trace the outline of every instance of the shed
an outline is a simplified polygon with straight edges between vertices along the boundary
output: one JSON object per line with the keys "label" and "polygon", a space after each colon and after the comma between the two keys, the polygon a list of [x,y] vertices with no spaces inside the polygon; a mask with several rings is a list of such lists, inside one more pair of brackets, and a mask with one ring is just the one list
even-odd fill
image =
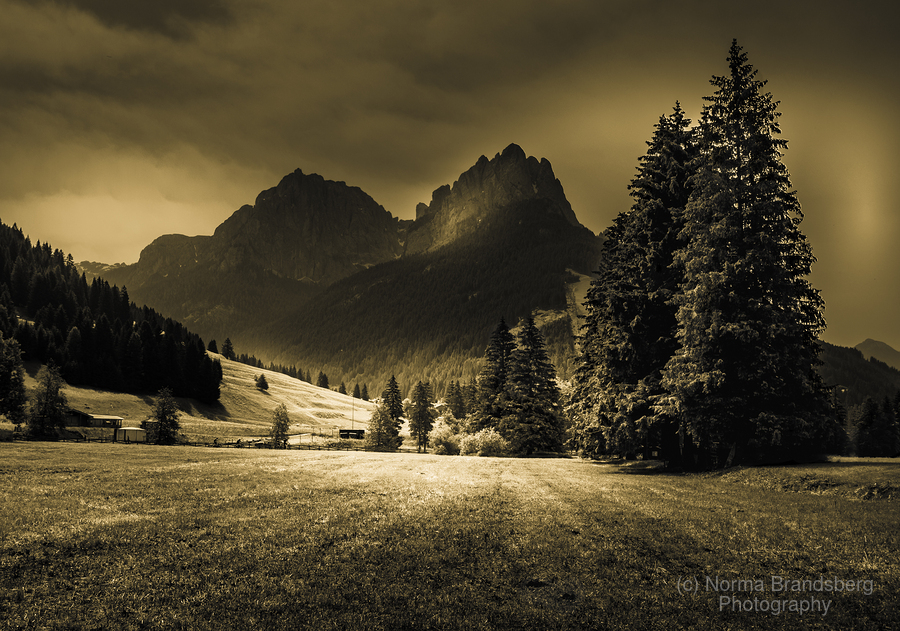
{"label": "shed", "polygon": [[364,439],[365,435],[365,429],[339,429],[339,439]]}
{"label": "shed", "polygon": [[138,427],[121,427],[116,430],[116,441],[127,442],[147,442],[146,430]]}

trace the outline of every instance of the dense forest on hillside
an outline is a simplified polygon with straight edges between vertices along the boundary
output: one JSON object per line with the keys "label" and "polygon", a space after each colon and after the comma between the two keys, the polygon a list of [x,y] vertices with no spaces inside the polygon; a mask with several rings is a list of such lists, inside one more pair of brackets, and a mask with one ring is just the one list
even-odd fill
{"label": "dense forest on hillside", "polygon": [[545,327],[549,353],[562,378],[567,378],[574,351],[575,324],[563,314],[567,306],[565,283],[576,279],[566,269],[589,274],[597,265],[601,241],[585,229],[575,229],[561,217],[547,215],[539,202],[520,205],[486,217],[476,235],[430,253],[409,256],[368,269],[333,285],[303,307],[242,337],[242,344],[277,362],[320,366],[329,376],[348,382],[385,383],[394,373],[404,394],[419,380],[431,382],[436,396],[442,396],[451,380],[468,381],[479,372],[483,353],[496,322],[502,316],[513,326],[539,309],[560,311],[560,318]]}
{"label": "dense forest on hillside", "polygon": [[67,383],[135,393],[153,393],[166,386],[177,396],[188,396],[210,404],[218,399],[222,372],[220,364],[207,355],[203,340],[179,323],[147,307],[139,308],[129,300],[127,291],[96,277],[89,285],[83,273],[79,273],[71,257],[45,243],[32,244],[19,228],[0,224],[0,330],[4,337],[18,340],[25,358],[58,365]]}
{"label": "dense forest on hillside", "polygon": [[864,403],[867,398],[880,402],[886,397],[894,398],[900,388],[900,371],[873,357],[866,360],[860,350],[823,343],[820,358],[823,363],[817,368],[826,384],[838,387],[837,395],[842,405],[849,410]]}

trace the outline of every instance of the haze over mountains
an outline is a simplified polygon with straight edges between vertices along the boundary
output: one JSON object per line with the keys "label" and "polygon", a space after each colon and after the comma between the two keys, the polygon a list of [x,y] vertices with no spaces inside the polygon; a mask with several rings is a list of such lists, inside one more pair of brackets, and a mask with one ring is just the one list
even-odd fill
{"label": "haze over mountains", "polygon": [[135,302],[151,304],[209,339],[232,338],[237,349],[273,361],[327,372],[332,380],[367,381],[380,388],[385,377],[395,372],[402,383],[429,378],[439,390],[451,380],[473,378],[490,332],[502,316],[514,327],[519,318],[536,313],[544,327],[555,362],[565,376],[573,355],[574,309],[582,302],[572,292],[597,266],[602,239],[580,224],[549,161],[529,157],[514,143],[490,160],[483,156],[453,184],[437,187],[429,204],[419,204],[415,222],[399,221],[360,189],[297,170],[257,197],[255,204],[242,206],[210,236],[164,235],[145,248],[137,264],[104,268],[103,277],[126,288]]}

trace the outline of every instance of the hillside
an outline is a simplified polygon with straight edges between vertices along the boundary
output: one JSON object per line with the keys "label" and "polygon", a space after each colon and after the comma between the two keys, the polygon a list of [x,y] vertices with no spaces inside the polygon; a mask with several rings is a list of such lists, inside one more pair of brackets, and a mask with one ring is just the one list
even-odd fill
{"label": "hillside", "polygon": [[896,369],[900,369],[900,352],[883,342],[877,341],[870,338],[854,347],[857,350],[861,352],[866,359],[874,358]]}
{"label": "hillside", "polygon": [[[311,385],[276,372],[251,367],[213,354],[222,363],[223,373],[220,401],[215,405],[206,405],[187,398],[177,398],[181,416],[182,431],[190,441],[232,440],[242,437],[266,436],[271,425],[273,409],[282,402],[286,405],[291,422],[290,434],[314,431],[327,431],[335,428],[366,427],[374,404]],[[152,396],[139,396],[112,392],[91,388],[68,386],[64,391],[70,407],[92,413],[123,416],[125,425],[139,426],[141,421],[151,416],[155,401]],[[34,378],[40,366],[35,361],[26,364],[26,386],[30,392],[35,386]],[[256,378],[261,372],[265,375],[270,387],[264,393],[255,387]],[[93,430],[95,434],[106,430]]]}
{"label": "hillside", "polygon": [[900,370],[890,366],[883,362],[873,358],[866,359],[861,351],[856,348],[840,347],[823,342],[820,358],[824,363],[817,368],[828,386],[840,386],[839,400],[847,409],[861,404],[868,397],[880,402],[886,397],[894,397],[900,387]]}

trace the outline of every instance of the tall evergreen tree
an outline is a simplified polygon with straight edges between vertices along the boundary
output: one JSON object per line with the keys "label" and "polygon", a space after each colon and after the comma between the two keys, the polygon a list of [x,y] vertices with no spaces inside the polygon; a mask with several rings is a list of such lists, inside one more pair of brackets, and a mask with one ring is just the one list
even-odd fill
{"label": "tall evergreen tree", "polygon": [[227,338],[223,344],[222,349],[222,355],[227,359],[232,360],[236,360],[236,353],[233,344],[230,339],[231,338]]}
{"label": "tall evergreen tree", "polygon": [[518,336],[517,345],[510,358],[509,379],[509,398],[508,411],[499,424],[499,431],[509,443],[513,452],[525,455],[541,451],[560,451],[562,447],[564,427],[560,403],[560,393],[556,381],[555,369],[549,359],[542,334],[536,326],[533,317],[528,317]]}
{"label": "tall evergreen tree", "polygon": [[428,391],[428,387],[419,380],[414,388],[411,404],[411,412],[409,420],[411,436],[416,440],[417,446],[417,451],[427,450],[428,442],[428,434],[433,426],[434,418],[431,402],[431,397]]}
{"label": "tall evergreen tree", "polygon": [[388,383],[386,388],[382,394],[382,401],[390,417],[397,426],[399,432],[400,420],[403,414],[403,401],[398,384],[394,375],[392,375]]}
{"label": "tall evergreen tree", "polygon": [[582,332],[580,365],[574,380],[574,404],[570,409],[575,425],[574,446],[591,456],[603,452],[632,453],[654,442],[663,442],[674,452],[675,428],[671,417],[657,414],[652,407],[654,400],[662,391],[660,380],[661,371],[677,348],[675,307],[669,302],[678,290],[681,275],[672,268],[674,253],[684,245],[679,235],[683,227],[683,215],[691,190],[690,182],[697,154],[695,137],[680,104],[676,102],[672,114],[659,117],[646,154],[640,158],[637,173],[628,188],[634,203],[629,210],[620,214],[605,234],[601,265],[588,293],[586,305],[587,314]]}
{"label": "tall evergreen tree", "polygon": [[506,391],[507,387],[512,353],[515,348],[515,340],[502,316],[500,321],[492,334],[484,355],[484,365],[479,375],[478,382],[477,407],[474,411],[473,422],[475,430],[496,428],[501,418],[507,414],[508,395]]}
{"label": "tall evergreen tree", "polygon": [[448,389],[447,398],[447,403],[453,415],[456,419],[463,419],[466,414],[466,404],[459,381],[451,381]]}
{"label": "tall evergreen tree", "polygon": [[660,413],[679,419],[681,436],[699,450],[699,464],[716,466],[818,449],[826,433],[822,420],[830,415],[829,401],[815,367],[818,362],[818,337],[824,326],[822,298],[807,280],[814,258],[809,244],[799,229],[802,213],[782,158],[787,142],[779,137],[777,102],[771,96],[735,40],[728,55],[729,74],[711,79],[715,92],[703,109],[700,127],[701,156],[681,235],[687,245],[676,253],[675,264],[684,276],[676,297],[679,348],[663,370],[662,385],[666,392],[658,397]]}

